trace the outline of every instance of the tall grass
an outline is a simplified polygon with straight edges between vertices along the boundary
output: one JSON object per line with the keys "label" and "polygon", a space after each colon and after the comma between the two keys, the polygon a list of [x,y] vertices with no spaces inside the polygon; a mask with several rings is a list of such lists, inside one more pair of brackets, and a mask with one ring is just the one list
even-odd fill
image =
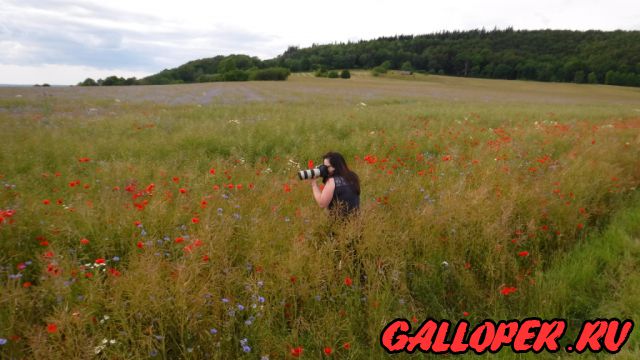
{"label": "tall grass", "polygon": [[[75,358],[286,358],[302,346],[302,357],[321,358],[328,346],[334,358],[384,358],[378,337],[385,324],[396,317],[482,320],[531,316],[564,317],[576,322],[596,317],[634,317],[637,310],[637,205],[636,189],[640,180],[640,120],[631,108],[612,104],[593,108],[580,103],[566,105],[414,99],[410,96],[381,98],[363,103],[324,94],[294,101],[172,106],[150,103],[108,102],[103,99],[48,98],[45,107],[40,99],[2,100],[8,111],[0,112],[0,210],[5,211],[0,226],[0,337],[9,341],[0,347],[2,357],[62,359]],[[342,152],[362,180],[362,214],[356,222],[332,224],[314,202],[307,182],[297,181],[296,172],[329,150]],[[636,336],[627,346],[637,352]],[[504,288],[516,289],[504,296]]]}

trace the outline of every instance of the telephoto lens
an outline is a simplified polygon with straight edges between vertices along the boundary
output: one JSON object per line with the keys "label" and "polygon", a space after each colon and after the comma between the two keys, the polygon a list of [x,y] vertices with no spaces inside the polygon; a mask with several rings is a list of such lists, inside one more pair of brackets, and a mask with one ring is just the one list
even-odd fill
{"label": "telephoto lens", "polygon": [[315,169],[310,169],[299,171],[298,175],[299,175],[300,180],[303,180],[315,178],[319,176],[320,176],[320,170],[317,168],[313,168]]}
{"label": "telephoto lens", "polygon": [[316,178],[321,176],[322,178],[328,177],[328,170],[327,166],[323,165],[321,165],[313,169],[301,170],[298,174],[300,180],[303,180]]}

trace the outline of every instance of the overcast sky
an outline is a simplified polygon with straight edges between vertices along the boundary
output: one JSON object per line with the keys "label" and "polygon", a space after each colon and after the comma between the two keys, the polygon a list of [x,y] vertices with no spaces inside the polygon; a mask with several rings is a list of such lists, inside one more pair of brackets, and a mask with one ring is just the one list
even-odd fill
{"label": "overcast sky", "polygon": [[89,77],[96,79],[111,75],[143,77],[200,58],[239,53],[266,59],[282,54],[290,45],[304,47],[316,44],[351,41],[403,34],[419,35],[445,30],[487,29],[512,27],[516,29],[625,30],[640,30],[640,0],[546,0],[524,1],[513,0],[401,1],[376,0],[272,1],[258,0],[229,1],[65,0],[0,0],[0,84],[75,84]]}

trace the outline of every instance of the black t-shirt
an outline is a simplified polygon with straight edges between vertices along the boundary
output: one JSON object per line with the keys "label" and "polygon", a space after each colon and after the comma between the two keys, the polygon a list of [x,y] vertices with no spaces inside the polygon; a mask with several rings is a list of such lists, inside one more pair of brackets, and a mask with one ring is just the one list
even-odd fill
{"label": "black t-shirt", "polygon": [[345,179],[341,176],[334,176],[335,188],[332,199],[328,206],[329,211],[339,207],[339,215],[347,215],[355,212],[359,207],[360,199],[353,186]]}

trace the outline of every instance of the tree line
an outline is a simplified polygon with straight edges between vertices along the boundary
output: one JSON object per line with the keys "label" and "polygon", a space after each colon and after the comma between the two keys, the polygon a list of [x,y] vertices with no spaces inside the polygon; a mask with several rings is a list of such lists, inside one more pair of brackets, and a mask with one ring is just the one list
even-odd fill
{"label": "tree line", "polygon": [[94,83],[98,85],[165,84],[219,81],[267,80],[283,80],[292,72],[322,72],[328,69],[372,69],[377,73],[391,69],[455,76],[506,79],[640,86],[640,31],[515,30],[509,28],[502,30],[447,31],[426,35],[402,35],[355,42],[315,45],[307,48],[289,47],[282,55],[264,61],[247,55],[230,55],[192,61],[174,69],[167,70],[140,80],[111,77]]}
{"label": "tree line", "polygon": [[373,69],[383,67],[454,76],[584,83],[593,83],[632,86],[640,86],[640,31],[595,31],[527,30],[517,31],[509,28],[504,30],[447,31],[428,35],[383,37],[374,40],[313,46],[306,48],[291,47],[275,59],[277,64],[293,71],[313,71],[321,67],[340,69]]}
{"label": "tree line", "polygon": [[286,80],[291,73],[289,69],[247,55],[235,55],[219,56],[191,61],[173,69],[166,69],[156,74],[141,79],[110,76],[104,79],[95,80],[90,77],[77,85],[84,86],[160,85],[204,82],[266,80]]}

